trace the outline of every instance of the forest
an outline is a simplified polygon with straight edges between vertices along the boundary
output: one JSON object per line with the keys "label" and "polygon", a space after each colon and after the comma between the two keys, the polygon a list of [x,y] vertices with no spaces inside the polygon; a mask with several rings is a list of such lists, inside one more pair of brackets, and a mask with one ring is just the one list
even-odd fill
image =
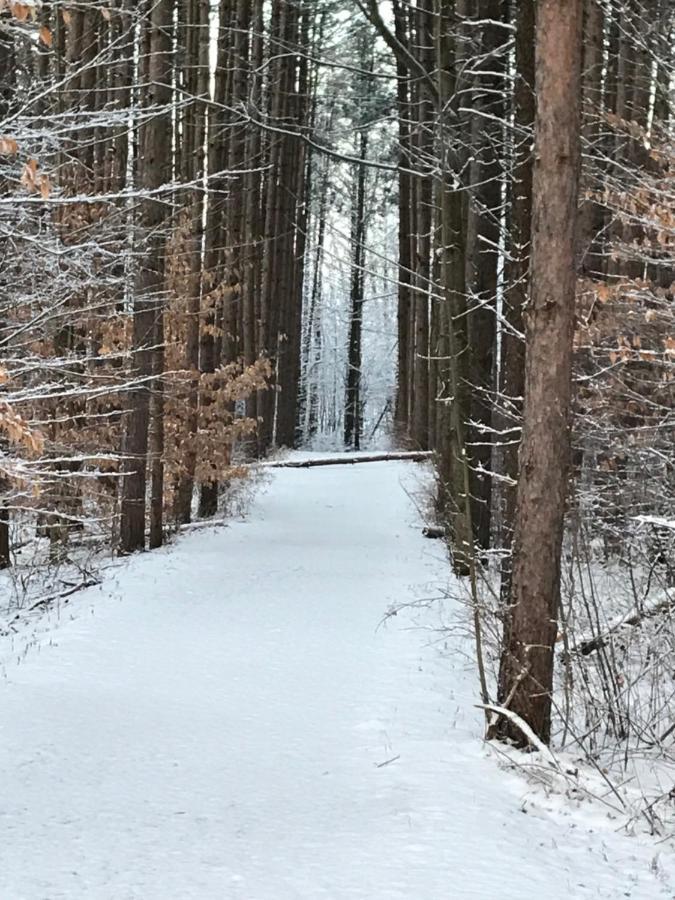
{"label": "forest", "polygon": [[[554,794],[596,805],[631,831],[669,842],[675,833],[675,97],[674,2],[663,0],[0,0],[0,637],[10,643],[0,666],[43,642],[52,618],[118,579],[141,601],[128,573],[149,586],[166,562],[188,595],[218,551],[222,575],[203,582],[203,593],[246,589],[243,568],[260,581],[261,610],[277,589],[289,604],[320,597],[328,580],[345,577],[344,590],[359,597],[382,577],[370,619],[353,610],[364,631],[407,615],[423,616],[434,645],[459,629],[470,672],[461,702],[479,715],[472,737],[540,798]],[[20,874],[0,892],[3,897],[166,897],[441,899],[438,885],[339,884],[323,893],[314,874],[305,892],[249,882],[240,894],[218,882],[177,889],[116,880],[64,888],[56,876],[23,891]],[[413,515],[404,559],[431,554],[429,579],[420,561],[406,568],[379,530],[402,528]],[[657,897],[651,876],[670,897],[675,875],[656,862],[629,897]],[[239,518],[252,505],[251,526],[261,545],[240,543]],[[617,885],[586,895],[577,882],[561,896],[619,897]],[[290,588],[298,559],[318,581]],[[325,554],[346,542],[339,575]],[[488,881],[454,896],[494,896]],[[353,501],[352,517],[332,510]],[[513,898],[525,896],[526,871]]]}

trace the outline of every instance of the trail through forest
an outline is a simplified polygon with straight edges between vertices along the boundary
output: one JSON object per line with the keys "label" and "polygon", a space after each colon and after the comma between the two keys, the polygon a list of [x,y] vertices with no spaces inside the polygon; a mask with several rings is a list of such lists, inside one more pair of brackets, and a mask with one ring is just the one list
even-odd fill
{"label": "trail through forest", "polygon": [[101,587],[81,594],[31,640],[18,634],[2,644],[0,776],[0,897],[4,900],[163,900],[193,898],[200,900],[409,900],[630,898],[644,900],[675,895],[654,843],[617,834],[600,809],[578,813],[562,799],[554,810],[526,797],[529,788],[518,776],[501,772],[482,744],[475,675],[460,628],[439,633],[440,615],[452,626],[464,624],[467,611],[454,599],[405,610],[381,623],[389,607],[454,592],[440,542],[424,540],[411,496],[426,479],[425,468],[405,461],[367,465],[274,470],[243,522],[189,535],[171,547],[115,565]]}

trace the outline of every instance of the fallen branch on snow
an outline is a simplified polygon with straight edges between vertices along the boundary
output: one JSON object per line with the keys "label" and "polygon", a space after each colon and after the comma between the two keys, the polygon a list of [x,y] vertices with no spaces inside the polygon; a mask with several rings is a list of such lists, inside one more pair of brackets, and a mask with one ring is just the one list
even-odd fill
{"label": "fallen branch on snow", "polygon": [[570,654],[578,653],[585,656],[602,648],[610,637],[624,626],[635,627],[645,620],[666,611],[675,605],[675,596],[667,595],[655,599],[652,603],[646,605],[640,610],[635,610],[610,623],[602,633],[591,637],[581,639],[568,650]]}
{"label": "fallen branch on snow", "polygon": [[71,586],[67,590],[57,593],[45,596],[34,601],[28,607],[17,612],[4,628],[0,628],[0,636],[7,636],[15,625],[31,613],[39,609],[47,609],[53,604],[58,601],[65,600],[66,604],[72,595],[88,588],[100,585],[100,581],[96,579],[88,579],[78,584]]}
{"label": "fallen branch on snow", "polygon": [[423,536],[429,539],[441,539],[445,538],[446,534],[446,528],[439,526],[426,526],[422,531]]}
{"label": "fallen branch on snow", "polygon": [[74,594],[82,590],[99,585],[101,582],[96,579],[89,579],[71,587],[67,590],[59,593],[46,596],[32,603],[28,610],[30,612],[40,608],[46,608],[56,601],[68,598]]}
{"label": "fallen branch on snow", "polygon": [[476,704],[476,707],[503,717],[507,719],[518,728],[531,746],[539,751],[550,765],[559,772],[562,772],[561,766],[551,751],[535,734],[529,725],[519,716],[514,712],[504,707],[492,704]]}
{"label": "fallen branch on snow", "polygon": [[182,533],[210,528],[214,528],[229,527],[229,521],[222,519],[217,519],[209,520],[207,519],[180,525],[178,530]]}

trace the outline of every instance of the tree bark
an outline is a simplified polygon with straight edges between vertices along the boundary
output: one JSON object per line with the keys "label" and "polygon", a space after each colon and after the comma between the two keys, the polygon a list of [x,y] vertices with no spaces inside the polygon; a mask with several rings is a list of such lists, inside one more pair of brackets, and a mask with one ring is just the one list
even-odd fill
{"label": "tree bark", "polygon": [[[433,196],[430,166],[433,158],[434,106],[424,82],[416,81],[414,91],[416,125],[414,139],[414,165],[420,175],[416,177],[416,234],[415,281],[413,297],[415,329],[414,333],[413,398],[411,434],[414,445],[420,449],[428,449],[429,445],[429,301],[431,281],[432,202]],[[416,57],[426,72],[433,72],[434,66],[433,21],[431,0],[424,0],[417,6],[414,29]]]}
{"label": "tree bark", "polygon": [[[125,554],[145,548],[146,478],[149,423],[149,409],[153,362],[152,343],[156,333],[155,319],[163,307],[164,272],[165,214],[163,201],[153,197],[142,201],[139,219],[139,241],[143,242],[144,250],[137,277],[135,289],[132,346],[132,377],[137,381],[130,393],[123,453],[127,475],[123,480],[120,529],[120,548]],[[145,190],[156,191],[167,181],[169,157],[166,151],[170,135],[171,67],[171,48],[170,31],[173,11],[171,0],[155,0],[148,11],[145,25],[148,52],[147,83],[143,91],[144,104],[158,111],[140,126],[138,171],[140,184]]]}
{"label": "tree bark", "polygon": [[199,422],[199,323],[202,286],[202,258],[204,191],[198,184],[203,177],[205,165],[206,109],[209,73],[209,0],[188,0],[183,42],[190,61],[185,67],[185,90],[191,101],[184,115],[185,134],[179,163],[185,182],[196,184],[188,193],[186,215],[186,248],[188,256],[186,286],[187,290],[186,305],[185,365],[190,381],[188,392],[182,460],[184,468],[175,486],[174,519],[179,525],[190,522],[196,463],[196,439]]}
{"label": "tree bark", "polygon": [[488,549],[491,542],[492,482],[492,414],[495,392],[496,311],[500,254],[503,170],[503,121],[505,109],[505,50],[506,38],[504,0],[481,0],[476,9],[477,23],[471,27],[477,29],[476,49],[479,61],[473,93],[471,133],[472,141],[472,160],[470,168],[471,199],[467,229],[467,287],[470,292],[468,323],[471,354],[470,376],[472,384],[467,447],[471,463],[472,520],[475,544],[480,548]]}
{"label": "tree bark", "polygon": [[[364,163],[356,166],[356,201],[352,216],[352,264],[350,298],[350,321],[348,343],[348,355],[345,406],[345,426],[344,435],[345,445],[349,448],[360,449],[362,424],[361,372],[362,366],[362,332],[364,289],[365,240],[366,236],[365,208],[366,168]],[[368,146],[368,136],[366,131],[362,130],[359,136],[359,158],[365,163]]]}
{"label": "tree bark", "polygon": [[[214,88],[214,103],[208,111],[208,142],[206,163],[208,179],[205,241],[201,299],[199,346],[199,367],[201,376],[214,374],[220,358],[219,346],[223,340],[217,337],[217,330],[224,327],[222,288],[223,274],[223,245],[225,234],[225,216],[222,197],[227,185],[226,177],[222,174],[228,158],[228,134],[225,108],[228,94],[228,51],[234,0],[220,0],[218,17],[218,50]],[[219,489],[218,481],[214,479],[200,484],[198,512],[200,517],[211,517],[217,512]],[[207,426],[210,406],[213,402],[207,390],[202,390],[200,401],[201,428]]]}
{"label": "tree bark", "polygon": [[[503,653],[501,695],[510,699],[509,709],[521,717],[544,743],[550,740],[552,679],[560,583],[560,563],[570,455],[570,419],[575,283],[575,249],[580,153],[580,86],[583,0],[540,0],[537,10],[536,53],[536,89],[537,95],[530,302],[525,317],[527,355],[526,359],[524,416],[516,510],[511,600],[510,632]],[[523,736],[509,720],[500,719],[497,733],[523,745]]]}
{"label": "tree bark", "polygon": [[[356,194],[352,209],[351,237],[352,251],[350,294],[350,315],[344,422],[344,440],[347,448],[360,449],[363,419],[362,400],[362,333],[365,275],[365,245],[367,233],[366,215],[367,160],[369,143],[368,129],[370,124],[366,113],[363,117],[357,137],[357,155],[360,162],[354,166],[354,175]],[[368,38],[362,28],[358,36],[359,52],[358,58],[362,73],[357,80],[357,89],[359,96],[367,97],[372,80],[369,75],[373,68],[373,57]]]}
{"label": "tree bark", "polygon": [[[522,421],[522,399],[524,390],[525,353],[523,313],[528,295],[532,214],[533,157],[531,147],[535,114],[535,0],[521,0],[516,11],[515,61],[513,169],[508,227],[509,242],[505,273],[500,379],[501,471],[505,479],[502,483],[501,546],[510,551],[512,544],[516,494],[515,486],[518,476],[518,454]],[[502,595],[508,600],[510,589],[511,558],[506,556],[502,568]]]}
{"label": "tree bark", "polygon": [[[409,426],[409,388],[410,378],[408,353],[409,337],[408,332],[410,315],[411,295],[410,283],[412,266],[411,249],[410,173],[411,164],[410,147],[410,86],[407,67],[403,61],[396,57],[399,156],[398,187],[398,248],[399,255],[398,276],[398,347],[397,387],[395,417],[396,427],[401,438],[407,434]],[[399,43],[406,44],[408,40],[406,18],[400,0],[394,0],[395,33]]]}

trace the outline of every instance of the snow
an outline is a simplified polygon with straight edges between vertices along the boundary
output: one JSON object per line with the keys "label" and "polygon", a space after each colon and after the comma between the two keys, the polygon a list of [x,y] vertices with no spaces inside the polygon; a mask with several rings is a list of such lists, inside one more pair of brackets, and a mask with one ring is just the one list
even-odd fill
{"label": "snow", "polygon": [[[482,743],[475,672],[461,633],[467,612],[456,600],[440,542],[424,540],[411,496],[426,479],[425,468],[409,462],[276,470],[246,520],[181,537],[176,545],[117,565],[99,588],[89,589],[43,623],[43,631],[6,637],[2,650],[0,776],[0,898],[8,900],[166,900],[170,898],[212,900],[423,900],[629,898],[675,897],[675,883],[666,846],[620,834],[601,807],[577,810],[562,797],[547,804],[529,796],[525,781],[502,768]],[[447,601],[410,606],[383,621],[389,607],[446,594]],[[454,628],[440,633],[441,613]]]}

